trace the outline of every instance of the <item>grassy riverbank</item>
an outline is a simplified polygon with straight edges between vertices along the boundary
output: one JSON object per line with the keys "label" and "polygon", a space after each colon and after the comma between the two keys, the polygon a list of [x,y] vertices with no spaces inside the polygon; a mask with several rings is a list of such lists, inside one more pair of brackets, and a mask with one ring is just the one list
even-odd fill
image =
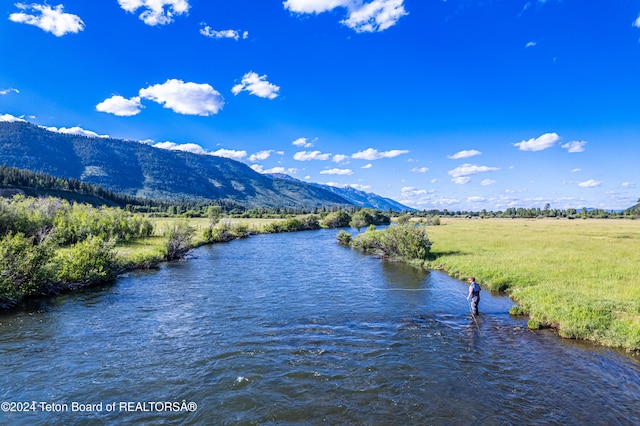
{"label": "grassy riverbank", "polygon": [[624,220],[575,220],[443,219],[442,226],[429,227],[429,236],[432,242],[430,268],[443,268],[452,276],[462,277],[475,276],[485,289],[506,290],[530,317],[530,326],[555,327],[562,337],[590,340],[606,346],[621,347],[636,351],[640,350],[640,221]]}
{"label": "grassy riverbank", "polygon": [[[194,234],[190,241],[190,247],[195,248],[212,242],[205,240],[204,231],[211,226],[209,220],[205,218],[164,217],[160,218],[149,218],[154,228],[153,236],[118,243],[116,247],[119,263],[125,265],[130,265],[134,268],[162,261],[166,253],[166,235],[169,230],[185,222],[194,230]],[[287,219],[234,218],[233,218],[224,218],[213,228],[220,229],[225,228],[243,235],[250,234],[273,233],[275,224],[285,223]],[[302,221],[310,215],[298,215],[295,219]]]}

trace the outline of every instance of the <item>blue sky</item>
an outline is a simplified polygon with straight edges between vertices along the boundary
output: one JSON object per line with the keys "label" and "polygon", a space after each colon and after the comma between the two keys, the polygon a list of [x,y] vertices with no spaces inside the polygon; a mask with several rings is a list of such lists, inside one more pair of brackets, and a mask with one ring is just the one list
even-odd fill
{"label": "blue sky", "polygon": [[351,186],[391,198],[418,209],[501,210],[511,207],[528,207],[625,209],[640,198],[640,180],[636,164],[640,156],[640,0],[227,0],[71,0],[36,2],[3,2],[0,6],[0,120],[25,120],[59,132],[76,132],[140,141],[157,147],[233,157],[261,172],[283,172],[301,180]]}

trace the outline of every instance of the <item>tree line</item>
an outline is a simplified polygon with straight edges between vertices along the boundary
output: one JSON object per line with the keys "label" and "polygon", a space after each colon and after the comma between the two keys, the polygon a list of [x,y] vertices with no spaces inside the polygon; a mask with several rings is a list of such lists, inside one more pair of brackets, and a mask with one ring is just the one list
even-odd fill
{"label": "tree line", "polygon": [[555,218],[578,219],[589,219],[596,218],[600,219],[609,218],[613,219],[636,218],[640,216],[640,200],[633,206],[621,211],[617,211],[600,209],[591,209],[584,207],[580,209],[571,208],[559,209],[552,209],[549,203],[542,208],[529,208],[515,207],[497,211],[488,211],[485,209],[478,211],[456,211],[444,209],[439,211],[438,209],[407,212],[410,216],[417,217],[442,216],[442,217],[491,218]]}

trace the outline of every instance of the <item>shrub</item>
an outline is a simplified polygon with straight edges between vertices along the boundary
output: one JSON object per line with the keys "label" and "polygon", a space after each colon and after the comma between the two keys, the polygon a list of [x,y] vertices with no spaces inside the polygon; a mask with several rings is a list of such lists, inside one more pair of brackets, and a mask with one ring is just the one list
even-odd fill
{"label": "shrub", "polygon": [[56,257],[56,262],[59,266],[56,275],[57,281],[66,283],[83,282],[83,283],[101,281],[111,279],[115,276],[116,265],[114,248],[115,244],[113,241],[109,242],[104,240],[100,237],[92,236],[68,248],[58,251]]}
{"label": "shrub", "polygon": [[186,220],[178,223],[171,228],[166,235],[167,239],[165,247],[166,248],[166,252],[165,256],[166,260],[172,260],[182,258],[187,255],[191,248],[191,240],[195,233],[194,228],[190,227]]}
{"label": "shrub", "polygon": [[0,240],[0,298],[18,300],[26,296],[37,294],[41,289],[51,278],[50,260],[52,259],[54,243],[52,238],[47,238],[39,244],[34,243],[34,237],[26,237],[23,233],[10,233]]}
{"label": "shrub", "polygon": [[354,238],[352,245],[365,251],[373,252],[381,254],[384,258],[400,258],[407,261],[412,260],[426,260],[429,254],[431,245],[425,227],[421,226],[402,225],[398,226],[393,226],[381,231],[368,231]]}
{"label": "shrub", "polygon": [[348,232],[342,230],[336,235],[337,241],[341,244],[349,246],[352,240],[352,235]]}
{"label": "shrub", "polygon": [[363,209],[358,211],[353,214],[349,223],[352,228],[356,228],[359,234],[361,228],[365,227],[371,224],[373,224],[374,218],[367,209]]}
{"label": "shrub", "polygon": [[348,227],[351,217],[346,211],[340,210],[336,212],[332,212],[327,215],[323,221],[323,226],[330,228],[343,228]]}

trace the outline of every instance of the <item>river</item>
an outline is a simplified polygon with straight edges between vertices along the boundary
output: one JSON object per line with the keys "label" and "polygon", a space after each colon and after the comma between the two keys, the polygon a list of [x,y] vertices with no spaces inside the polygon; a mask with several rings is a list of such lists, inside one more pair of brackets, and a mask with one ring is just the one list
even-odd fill
{"label": "river", "polygon": [[151,424],[218,425],[314,425],[318,424],[385,425],[473,424],[488,425],[640,425],[640,359],[585,343],[563,340],[550,331],[533,332],[526,329],[526,320],[509,316],[510,299],[483,291],[478,320],[470,316],[465,284],[437,271],[426,273],[398,263],[390,263],[335,244],[336,230],[316,231],[262,236],[196,249],[187,261],[166,263],[158,270],[129,273],[115,283],[42,301],[32,307],[0,316],[1,401],[0,424],[22,425]]}

